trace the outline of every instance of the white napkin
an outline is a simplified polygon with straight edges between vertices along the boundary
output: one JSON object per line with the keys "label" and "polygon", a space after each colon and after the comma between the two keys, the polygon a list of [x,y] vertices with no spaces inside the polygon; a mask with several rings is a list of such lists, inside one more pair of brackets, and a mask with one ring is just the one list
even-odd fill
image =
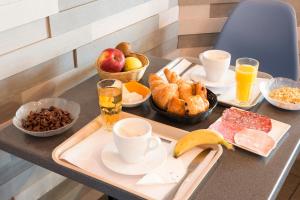
{"label": "white napkin", "polygon": [[179,182],[186,172],[186,168],[183,164],[181,160],[173,158],[168,158],[161,166],[155,169],[151,172],[147,174],[141,179],[136,183],[142,185],[161,184],[166,184],[175,183]]}
{"label": "white napkin", "polygon": [[173,150],[175,146],[175,143],[171,143],[169,146],[168,155],[168,157],[166,161],[160,166],[144,176],[144,177],[137,182],[137,184],[141,185],[162,184],[178,183],[186,173],[187,171],[187,166],[202,150],[198,148],[196,148],[189,152],[181,156],[180,158],[176,159],[173,156]]}

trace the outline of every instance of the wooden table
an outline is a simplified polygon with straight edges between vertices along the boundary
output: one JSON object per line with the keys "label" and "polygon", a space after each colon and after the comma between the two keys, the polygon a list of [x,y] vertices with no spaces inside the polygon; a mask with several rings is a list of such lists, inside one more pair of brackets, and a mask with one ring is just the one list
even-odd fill
{"label": "wooden table", "polygon": [[[291,168],[299,152],[300,124],[300,112],[287,111],[276,108],[265,101],[254,108],[253,111],[266,115],[272,118],[292,125],[290,131],[280,142],[270,157],[265,159],[243,150],[239,149],[233,152],[225,150],[219,161],[203,182],[199,186],[190,199],[232,199],[241,199],[248,200],[257,199],[275,199]],[[72,129],[59,136],[47,138],[37,138],[24,134],[11,125],[0,131],[0,149],[67,177],[119,199],[137,199],[139,198],[123,190],[60,166],[53,161],[51,157],[52,150],[94,118],[99,114],[96,86],[99,77],[94,76],[66,92],[61,97],[78,102],[81,106],[81,113],[79,119]],[[124,109],[124,111],[187,130],[193,130],[201,128],[206,128],[218,118],[219,118],[225,107],[218,106],[213,113],[206,121],[193,125],[186,125],[170,121],[157,114],[151,108],[148,102],[142,106],[130,109]],[[157,71],[169,61],[167,60],[151,57],[151,64],[144,77],[142,82],[146,83],[149,73]]]}

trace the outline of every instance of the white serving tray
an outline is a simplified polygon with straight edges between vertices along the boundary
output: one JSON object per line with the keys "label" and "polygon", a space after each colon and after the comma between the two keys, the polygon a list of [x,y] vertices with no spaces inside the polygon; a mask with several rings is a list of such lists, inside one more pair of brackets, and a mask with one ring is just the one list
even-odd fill
{"label": "white serving tray", "polygon": [[[267,79],[271,79],[273,77],[272,76],[266,73],[262,72],[258,72],[258,77],[256,82],[254,86],[254,90],[257,92],[253,92],[253,96],[251,97],[251,101],[250,105],[244,106],[239,105],[237,101],[235,99],[235,88],[233,87],[227,90],[223,91],[222,92],[213,90],[213,91],[218,97],[218,102],[222,105],[231,107],[232,106],[240,108],[247,110],[250,109],[255,106],[263,100],[264,98],[261,93],[259,88],[259,84]],[[199,68],[203,67],[203,66],[196,64],[193,63],[181,57],[175,59],[167,65],[165,67],[179,74],[185,80],[191,80],[190,75],[190,74],[195,68]],[[165,79],[165,77],[163,73],[164,68],[157,72],[157,74]]]}
{"label": "white serving tray", "polygon": [[[106,168],[102,162],[98,162],[101,167],[102,172],[97,174],[92,173],[76,166],[60,158],[63,153],[94,133],[100,129],[102,125],[99,117],[92,121],[57,147],[53,150],[52,156],[53,160],[58,164],[77,172],[84,174],[111,185],[118,187],[144,199],[166,199],[170,194],[170,192],[177,184],[148,185],[146,186],[136,185],[136,182],[142,178],[142,176],[129,176],[118,174]],[[211,150],[206,156],[203,161],[204,163],[199,165],[193,173],[193,181],[188,181],[189,187],[182,187],[181,190],[180,196],[183,197],[182,200],[188,199],[220,157],[223,151],[222,147],[218,145],[216,150]],[[169,141],[174,141],[186,134],[187,131],[150,120],[146,119],[152,126],[153,132],[160,137]],[[140,117],[129,113],[121,112],[121,118],[134,117]],[[102,144],[107,143],[102,141]]]}
{"label": "white serving tray", "polygon": [[[271,118],[272,127],[271,131],[268,133],[267,134],[275,141],[275,145],[274,146],[270,151],[265,154],[260,153],[252,149],[240,145],[225,139],[227,141],[235,146],[239,147],[240,148],[256,154],[264,157],[268,157],[277,145],[278,143],[281,139],[288,131],[290,129],[291,125],[285,123],[272,119]],[[219,119],[209,126],[213,126],[213,125],[221,120],[221,116]]]}

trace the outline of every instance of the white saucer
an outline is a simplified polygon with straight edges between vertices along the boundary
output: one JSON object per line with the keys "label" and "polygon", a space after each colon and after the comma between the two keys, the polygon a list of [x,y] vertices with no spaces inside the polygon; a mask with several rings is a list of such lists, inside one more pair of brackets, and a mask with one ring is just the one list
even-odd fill
{"label": "white saucer", "polygon": [[235,85],[235,73],[234,71],[229,69],[224,76],[224,78],[219,81],[215,82],[214,82],[207,80],[206,79],[206,75],[203,66],[197,65],[199,66],[195,66],[191,72],[190,75],[191,80],[195,81],[196,82],[200,82],[204,83],[206,87],[214,89],[219,88],[223,88],[221,89],[232,87]]}
{"label": "white saucer", "polygon": [[114,143],[109,143],[111,144],[106,145],[103,150],[101,156],[102,161],[105,166],[111,170],[120,174],[129,175],[142,175],[147,173],[159,166],[165,161],[167,157],[167,153],[165,147],[162,145],[154,150],[147,153],[143,161],[139,163],[131,164],[124,161],[123,160],[119,155],[118,151]]}

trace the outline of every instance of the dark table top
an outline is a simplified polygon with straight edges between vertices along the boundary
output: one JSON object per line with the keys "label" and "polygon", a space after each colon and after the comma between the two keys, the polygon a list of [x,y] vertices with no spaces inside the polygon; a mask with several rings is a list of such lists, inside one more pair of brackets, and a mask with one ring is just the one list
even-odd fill
{"label": "dark table top", "polygon": [[[264,158],[240,149],[233,152],[225,149],[222,156],[206,178],[198,187],[190,199],[256,199],[275,199],[287,175],[299,152],[300,124],[300,112],[287,111],[276,108],[265,101],[251,110],[271,117],[271,118],[293,125],[289,131],[280,142],[277,147],[268,158]],[[31,162],[103,192],[111,196],[121,199],[136,199],[137,197],[125,191],[92,178],[63,167],[57,164],[52,160],[51,155],[53,149],[85,125],[99,114],[98,100],[96,86],[99,77],[94,76],[64,93],[62,97],[78,102],[81,106],[81,111],[80,116],[73,128],[61,135],[48,138],[38,138],[27,135],[21,132],[11,125],[0,131],[0,149],[8,152]],[[123,110],[137,115],[187,130],[193,130],[201,128],[206,128],[218,118],[219,118],[225,107],[218,106],[213,113],[206,121],[193,125],[186,125],[170,121],[157,114],[151,108],[148,101],[144,106]],[[149,73],[157,71],[169,61],[167,60],[152,57],[150,66],[141,82],[146,83],[147,79]]]}

